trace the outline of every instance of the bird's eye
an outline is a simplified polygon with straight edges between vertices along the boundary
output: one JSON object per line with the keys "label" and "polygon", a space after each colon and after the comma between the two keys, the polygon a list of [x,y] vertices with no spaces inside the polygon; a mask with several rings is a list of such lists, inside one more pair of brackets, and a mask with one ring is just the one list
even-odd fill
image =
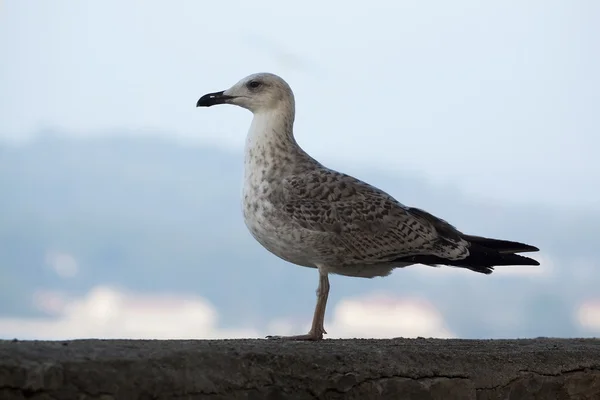
{"label": "bird's eye", "polygon": [[261,82],[255,80],[251,80],[247,85],[250,89],[257,89],[261,84]]}

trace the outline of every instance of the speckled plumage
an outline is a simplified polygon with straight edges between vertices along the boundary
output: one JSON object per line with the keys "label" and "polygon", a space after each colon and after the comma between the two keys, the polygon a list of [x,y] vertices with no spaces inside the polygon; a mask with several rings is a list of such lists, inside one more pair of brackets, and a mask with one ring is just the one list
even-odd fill
{"label": "speckled plumage", "polygon": [[[433,265],[444,264],[468,268],[478,272],[490,273],[495,265],[538,264],[533,260],[513,253],[523,251],[536,251],[534,247],[518,243],[465,235],[446,222],[422,210],[405,206],[383,191],[353,177],[327,168],[307,154],[296,142],[293,132],[295,109],[294,95],[285,81],[276,75],[263,73],[248,76],[226,91],[207,95],[199,100],[198,105],[230,103],[249,109],[254,115],[247,137],[245,151],[245,171],[243,193],[243,209],[244,221],[255,239],[271,252],[281,258],[297,265],[318,268],[322,279],[330,273],[363,277],[386,276],[395,268],[417,263]],[[325,330],[313,323],[312,336],[302,335],[303,339],[319,339],[314,331]],[[324,316],[324,302],[321,316],[317,316],[319,305],[315,314],[315,320]],[[328,281],[320,281],[324,286],[329,287]],[[252,88],[253,82],[259,82],[257,88]]]}

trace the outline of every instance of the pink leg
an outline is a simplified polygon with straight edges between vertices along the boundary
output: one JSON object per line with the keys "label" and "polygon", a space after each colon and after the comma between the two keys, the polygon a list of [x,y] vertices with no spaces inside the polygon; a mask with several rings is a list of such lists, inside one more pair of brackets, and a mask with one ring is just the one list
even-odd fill
{"label": "pink leg", "polygon": [[319,285],[317,291],[317,300],[312,323],[312,326],[308,334],[288,336],[267,336],[268,339],[295,340],[302,340],[315,341],[323,339],[323,334],[327,333],[324,328],[324,322],[326,307],[330,286],[328,278],[328,273],[319,268]]}

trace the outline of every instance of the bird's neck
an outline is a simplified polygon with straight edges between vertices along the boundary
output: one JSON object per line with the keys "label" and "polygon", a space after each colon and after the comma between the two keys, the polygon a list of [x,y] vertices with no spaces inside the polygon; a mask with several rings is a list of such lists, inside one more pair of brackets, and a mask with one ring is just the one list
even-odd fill
{"label": "bird's neck", "polygon": [[245,150],[245,162],[246,176],[253,171],[263,174],[276,172],[283,175],[287,170],[293,167],[298,157],[302,157],[304,152],[299,147],[293,135],[294,111],[290,109],[283,108],[254,114],[252,122],[247,136]]}

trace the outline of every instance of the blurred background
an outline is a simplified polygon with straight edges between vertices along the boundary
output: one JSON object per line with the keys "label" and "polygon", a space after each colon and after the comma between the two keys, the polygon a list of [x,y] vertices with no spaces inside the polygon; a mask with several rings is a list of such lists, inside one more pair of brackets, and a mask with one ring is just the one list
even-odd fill
{"label": "blurred background", "polygon": [[0,12],[0,338],[41,339],[95,338],[225,338],[304,333],[311,321],[318,278],[314,270],[291,265],[270,254],[251,238],[242,220],[240,198],[243,169],[243,145],[252,114],[237,107],[195,108],[196,100],[205,93],[225,89],[251,72],[276,72],[289,82],[297,96],[296,138],[304,149],[328,166],[375,184],[406,204],[426,209],[469,233],[521,241],[538,246],[541,267],[499,267],[490,277],[454,268],[409,267],[384,278],[364,279],[333,276],[326,320],[327,337],[416,337],[506,338],[548,336],[598,336],[600,332],[600,163],[598,156],[600,119],[600,3],[595,1],[338,1],[162,1],[2,0]]}

